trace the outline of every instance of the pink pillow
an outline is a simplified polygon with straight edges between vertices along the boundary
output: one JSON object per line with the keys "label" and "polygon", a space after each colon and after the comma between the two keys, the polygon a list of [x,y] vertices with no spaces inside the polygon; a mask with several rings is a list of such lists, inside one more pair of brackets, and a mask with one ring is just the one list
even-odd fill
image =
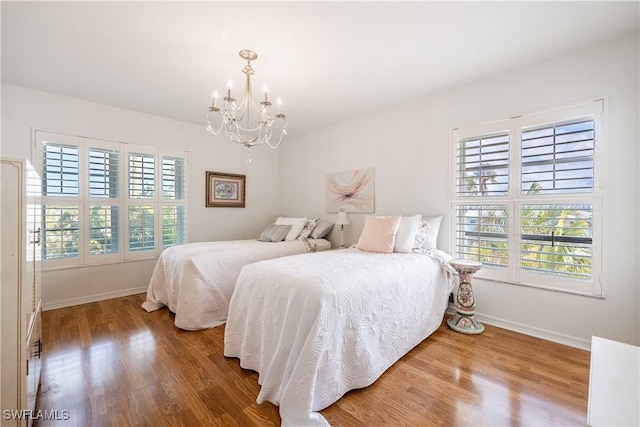
{"label": "pink pillow", "polygon": [[382,253],[393,253],[395,238],[400,224],[401,216],[378,217],[374,216],[367,216],[364,227],[358,242],[357,248],[363,251]]}

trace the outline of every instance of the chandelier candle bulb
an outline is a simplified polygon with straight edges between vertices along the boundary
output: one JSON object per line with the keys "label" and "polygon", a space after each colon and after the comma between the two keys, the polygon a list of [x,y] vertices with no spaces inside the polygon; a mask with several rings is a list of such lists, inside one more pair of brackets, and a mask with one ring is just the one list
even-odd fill
{"label": "chandelier candle bulb", "polygon": [[264,88],[264,99],[265,105],[268,101],[268,89],[267,85],[264,85],[263,90]]}
{"label": "chandelier candle bulb", "polygon": [[219,96],[219,94],[217,90],[216,89],[213,93],[213,108],[215,109],[217,106],[217,100]]}
{"label": "chandelier candle bulb", "polygon": [[228,82],[227,87],[228,89],[227,96],[230,100],[231,98],[231,90],[233,86],[233,84],[231,78]]}
{"label": "chandelier candle bulb", "polygon": [[278,110],[277,108],[277,113],[280,114],[281,112],[282,99],[279,96],[277,99]]}

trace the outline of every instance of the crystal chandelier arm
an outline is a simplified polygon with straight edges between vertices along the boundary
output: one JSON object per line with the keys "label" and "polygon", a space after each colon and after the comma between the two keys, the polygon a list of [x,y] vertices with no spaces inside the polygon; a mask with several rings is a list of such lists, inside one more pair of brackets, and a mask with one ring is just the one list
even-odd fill
{"label": "crystal chandelier arm", "polygon": [[224,125],[224,120],[220,120],[220,126],[215,131],[211,124],[211,119],[210,115],[212,114],[216,114],[220,115],[220,111],[219,109],[215,110],[214,107],[210,107],[210,109],[207,113],[206,115],[207,123],[208,124],[206,129],[210,132],[215,135],[219,135]]}
{"label": "crystal chandelier arm", "polygon": [[[270,148],[274,149],[278,147],[280,144],[284,136],[288,134],[286,129],[288,125],[288,121],[287,123],[286,118],[283,114],[279,114],[275,117],[284,121],[284,125],[280,134],[280,136],[278,140],[275,144],[272,144],[268,138],[266,142]],[[278,116],[283,116],[281,117]]]}

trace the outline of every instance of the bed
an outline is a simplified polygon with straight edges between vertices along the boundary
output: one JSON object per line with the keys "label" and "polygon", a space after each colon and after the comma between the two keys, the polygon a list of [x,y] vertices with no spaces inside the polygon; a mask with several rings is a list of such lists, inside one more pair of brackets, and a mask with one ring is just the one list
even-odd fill
{"label": "bed", "polygon": [[353,248],[313,254],[305,254],[259,262],[244,267],[240,273],[230,305],[224,340],[224,356],[239,358],[241,367],[258,372],[260,388],[257,403],[268,401],[278,406],[283,426],[328,425],[327,421],[317,412],[329,406],[350,390],[369,386],[388,368],[438,328],[442,321],[452,287],[453,272],[448,263],[450,256],[436,249],[424,250],[419,253],[372,253]]}
{"label": "bed", "polygon": [[142,308],[149,312],[157,310],[165,306],[175,314],[175,326],[190,331],[215,327],[226,322],[230,299],[238,276],[242,267],[253,262],[292,255],[329,249],[331,245],[328,240],[304,238],[287,241],[269,242],[255,240],[242,240],[192,243],[169,247],[163,251],[155,266],[147,291],[146,301],[142,304]]}

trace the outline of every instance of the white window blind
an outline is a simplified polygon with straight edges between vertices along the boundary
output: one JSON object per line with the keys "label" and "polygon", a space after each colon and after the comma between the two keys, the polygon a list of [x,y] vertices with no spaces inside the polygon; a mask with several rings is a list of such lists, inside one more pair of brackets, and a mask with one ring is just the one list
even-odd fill
{"label": "white window blind", "polygon": [[592,257],[593,205],[535,204],[528,204],[521,207],[521,255],[520,259],[521,267],[528,272],[583,280],[590,280],[592,273]]}
{"label": "white window blind", "polygon": [[185,239],[186,231],[184,225],[186,221],[184,217],[185,213],[185,207],[178,205],[164,205],[162,212],[162,244],[163,248],[179,244],[185,243]]}
{"label": "white window blind", "polygon": [[457,207],[456,224],[456,245],[458,258],[480,261],[486,265],[503,269],[508,265],[509,251],[508,231],[509,231],[507,206],[491,205],[461,205]]}
{"label": "white window blind", "polygon": [[51,259],[77,258],[80,253],[79,225],[80,221],[80,215],[78,206],[71,206],[47,204],[43,206],[43,230],[42,234],[43,252],[43,256],[44,260]]}
{"label": "white window blind", "polygon": [[45,260],[56,260],[61,263],[65,263],[67,259],[79,258],[81,251],[80,221],[81,209],[79,200],[80,188],[80,151],[78,146],[54,141],[43,141],[41,149],[42,157],[42,234],[43,256]]}
{"label": "white window blind", "polygon": [[535,192],[543,194],[566,194],[582,192],[593,192],[594,174],[595,122],[591,120],[584,121],[579,120],[561,124],[554,124],[524,129],[522,133],[521,154],[522,162],[521,189],[522,193]]}
{"label": "white window blind", "polygon": [[162,211],[162,244],[163,248],[174,245],[184,243],[186,238],[185,219],[185,207],[186,191],[185,160],[179,157],[164,155],[162,157],[162,186],[163,190],[162,195],[163,202]]}
{"label": "white window blind", "polygon": [[53,142],[44,142],[42,151],[43,157],[42,177],[43,185],[43,195],[48,196],[71,197],[79,195],[79,152],[78,147],[69,145],[60,144]]}
{"label": "white window blind", "polygon": [[462,140],[457,143],[456,157],[457,181],[456,189],[457,195],[461,197],[470,196],[481,197],[486,196],[506,194],[508,190],[509,166],[509,133],[500,133],[499,134],[474,137]]}
{"label": "white window blind", "polygon": [[89,188],[89,196],[96,198],[119,198],[119,152],[114,150],[95,148],[90,148],[88,156]]}
{"label": "white window blind", "polygon": [[129,160],[128,170],[129,176],[129,198],[154,198],[155,192],[155,177],[156,173],[155,166],[155,157],[151,155],[139,153],[129,153]]}
{"label": "white window blind", "polygon": [[163,156],[162,161],[162,181],[163,197],[164,199],[183,200],[185,196],[185,176],[184,172],[185,164],[184,159],[173,157]]}
{"label": "white window blind", "polygon": [[148,205],[135,205],[129,207],[128,218],[129,250],[134,252],[137,251],[153,251],[155,248],[155,211],[154,206]]}
{"label": "white window blind", "polygon": [[602,235],[601,216],[603,170],[598,169],[600,157],[598,148],[604,141],[603,123],[604,103],[601,99],[594,101],[484,124],[466,126],[452,131],[453,182],[452,199],[454,234],[454,255],[459,258],[482,261],[485,267],[476,276],[502,281],[590,295],[602,295],[600,276]]}
{"label": "white window blind", "polygon": [[110,263],[157,256],[166,247],[187,242],[187,156],[185,152],[149,146],[137,146],[115,142],[40,131],[35,131],[35,139],[41,153],[39,168],[43,176],[42,197],[44,260],[44,268],[70,267]]}
{"label": "white window blind", "polygon": [[91,255],[98,255],[115,254],[119,252],[119,232],[120,228],[119,211],[119,206],[107,205],[91,205],[89,211],[89,251]]}

